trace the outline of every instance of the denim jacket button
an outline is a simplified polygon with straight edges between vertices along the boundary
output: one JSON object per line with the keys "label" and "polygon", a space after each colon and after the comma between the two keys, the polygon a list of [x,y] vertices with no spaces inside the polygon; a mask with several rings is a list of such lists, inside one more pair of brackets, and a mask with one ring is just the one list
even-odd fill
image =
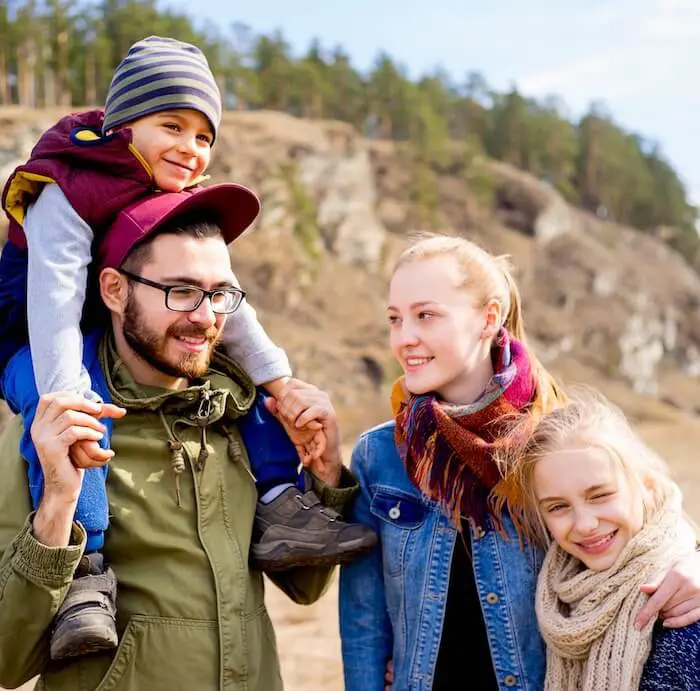
{"label": "denim jacket button", "polygon": [[486,533],[484,529],[480,526],[477,526],[474,532],[474,536],[476,539],[480,539],[484,537]]}
{"label": "denim jacket button", "polygon": [[497,594],[492,592],[492,593],[487,594],[486,599],[487,603],[492,604],[496,604],[499,602],[499,598]]}
{"label": "denim jacket button", "polygon": [[504,682],[506,686],[511,687],[516,685],[517,684],[517,680],[516,676],[512,675],[508,675],[504,678]]}
{"label": "denim jacket button", "polygon": [[388,512],[389,517],[393,520],[397,520],[400,517],[401,513],[398,503],[397,505],[390,508]]}

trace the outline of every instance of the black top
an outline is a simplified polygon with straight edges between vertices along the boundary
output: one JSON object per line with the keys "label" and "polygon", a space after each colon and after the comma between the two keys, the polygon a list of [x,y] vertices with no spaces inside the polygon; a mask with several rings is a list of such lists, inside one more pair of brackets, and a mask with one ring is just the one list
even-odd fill
{"label": "black top", "polygon": [[452,561],[444,622],[432,691],[453,691],[457,689],[468,688],[477,691],[498,691],[498,685],[493,667],[488,639],[471,560],[471,548],[469,528],[465,525],[462,534],[458,534]]}

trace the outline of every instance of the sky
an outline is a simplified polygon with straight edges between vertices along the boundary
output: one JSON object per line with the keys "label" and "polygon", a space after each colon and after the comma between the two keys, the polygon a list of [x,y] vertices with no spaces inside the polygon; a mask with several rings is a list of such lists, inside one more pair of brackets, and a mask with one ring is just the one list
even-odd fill
{"label": "sky", "polygon": [[602,102],[620,125],[658,142],[684,182],[693,201],[700,205],[700,89],[697,84],[700,67],[700,0],[480,0],[351,0],[256,0],[250,3],[234,3],[229,0],[197,0],[195,14],[191,0],[161,0],[163,5],[184,11],[196,21],[213,21],[224,33],[233,22],[243,22],[255,32],[269,34],[279,27],[297,55],[302,53],[316,36],[326,48],[341,44],[361,71],[369,69],[379,51],[384,50],[414,78],[441,66],[459,83],[469,71],[480,71],[491,87],[503,92],[515,84],[526,97],[559,96],[573,119],[581,115],[592,101]]}

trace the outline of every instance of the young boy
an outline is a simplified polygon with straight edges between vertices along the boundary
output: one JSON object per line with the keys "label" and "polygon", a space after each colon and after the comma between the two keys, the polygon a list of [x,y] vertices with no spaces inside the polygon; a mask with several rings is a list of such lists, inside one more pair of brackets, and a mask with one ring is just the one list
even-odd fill
{"label": "young boy", "polygon": [[[197,47],[172,39],[152,36],[134,44],[112,78],[105,109],[66,116],[40,138],[28,162],[14,171],[3,192],[3,206],[10,220],[9,240],[0,256],[0,373],[18,348],[29,342],[38,394],[65,390],[76,391],[92,400],[101,400],[82,361],[81,319],[85,330],[99,322],[87,285],[92,250],[121,209],[155,191],[179,192],[197,185],[208,166],[221,118],[221,97],[205,57]],[[304,564],[344,562],[372,546],[376,538],[369,530],[362,548],[345,549],[320,508],[308,511],[307,527],[319,535],[312,543],[317,554],[309,554],[309,545],[296,554],[293,540],[284,541],[285,528],[291,537],[299,532],[273,505],[296,480],[297,458],[289,455],[289,445],[277,444],[273,419],[262,415],[258,412],[241,427],[248,448],[271,453],[269,472],[258,478],[260,524],[255,531],[259,541],[252,553],[259,568],[278,569]],[[55,622],[51,648],[52,658],[58,659],[116,646],[116,629],[92,631],[90,612],[114,602],[116,584],[101,555],[108,514],[92,511],[86,496],[84,515],[76,515],[88,532],[88,551]],[[280,393],[291,373],[286,354],[272,342],[257,320],[254,309],[245,303],[228,319],[223,342],[226,352],[243,366],[257,386],[263,385],[273,395]],[[23,452],[28,462],[34,503],[39,503],[43,483],[38,459],[28,437],[34,410],[23,410],[26,431]],[[110,456],[108,434],[103,445],[75,444],[71,456],[78,465],[86,459],[107,461]],[[257,203],[239,212],[245,227],[254,221],[260,207]],[[274,535],[274,547],[287,545],[282,552],[265,544],[268,535]],[[319,517],[329,529],[318,533]],[[276,554],[274,561],[261,558],[263,554]]]}

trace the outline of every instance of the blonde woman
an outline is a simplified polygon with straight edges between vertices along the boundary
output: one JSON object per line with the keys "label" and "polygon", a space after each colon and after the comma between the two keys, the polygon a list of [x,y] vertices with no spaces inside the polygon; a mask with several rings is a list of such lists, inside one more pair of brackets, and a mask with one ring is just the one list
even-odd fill
{"label": "blonde woman", "polygon": [[649,597],[640,588],[658,570],[694,553],[695,532],[683,517],[679,487],[671,480],[664,462],[637,437],[621,412],[597,393],[581,389],[568,404],[542,417],[515,468],[525,502],[528,532],[543,543],[550,543],[537,583],[536,610],[539,627],[547,647],[545,691],[596,691],[602,689],[658,691],[688,691],[700,688],[700,623],[673,630],[651,620],[639,631],[633,623]]}

